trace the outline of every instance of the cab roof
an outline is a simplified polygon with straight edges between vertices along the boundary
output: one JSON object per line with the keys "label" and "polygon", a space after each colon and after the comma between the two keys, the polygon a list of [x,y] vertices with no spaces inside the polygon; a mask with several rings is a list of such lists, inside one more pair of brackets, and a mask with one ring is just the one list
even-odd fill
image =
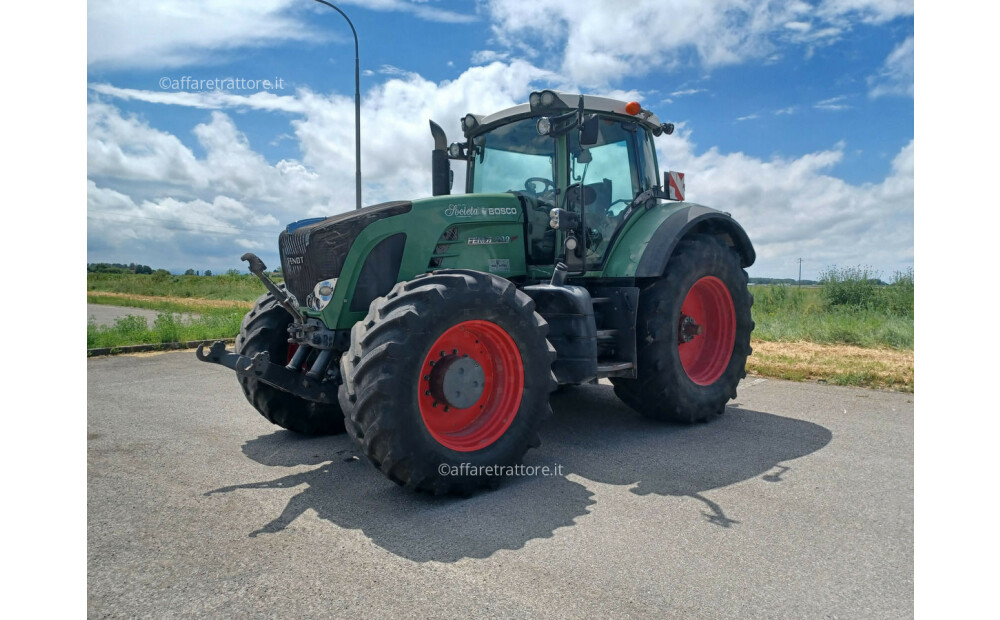
{"label": "cab roof", "polygon": [[[611,114],[636,122],[653,131],[658,135],[662,123],[656,115],[644,109],[634,116],[625,111],[628,102],[602,97],[546,90],[531,93],[528,103],[522,104],[487,115],[469,114],[476,119],[476,126],[470,130],[463,128],[467,137],[472,137],[509,122],[532,117],[551,116],[578,109],[581,96],[585,112]],[[547,105],[541,101],[551,101]]]}

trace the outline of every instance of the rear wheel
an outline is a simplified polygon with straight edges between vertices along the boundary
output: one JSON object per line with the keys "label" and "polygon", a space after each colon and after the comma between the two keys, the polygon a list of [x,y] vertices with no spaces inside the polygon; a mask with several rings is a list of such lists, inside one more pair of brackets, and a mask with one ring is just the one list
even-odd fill
{"label": "rear wheel", "polygon": [[[344,416],[338,404],[326,404],[305,400],[294,395],[261,382],[249,376],[241,376],[240,383],[247,400],[269,421],[288,430],[305,435],[322,435],[344,433]],[[290,351],[287,328],[291,322],[291,316],[280,306],[272,295],[266,294],[257,300],[253,308],[243,319],[235,347],[237,353],[248,357],[267,350],[273,363],[285,363],[294,351]]]}
{"label": "rear wheel", "polygon": [[549,326],[534,310],[534,302],[507,280],[480,271],[444,270],[397,284],[386,297],[373,300],[368,316],[352,328],[351,349],[342,359],[342,373],[346,380],[340,392],[351,433],[370,461],[395,483],[428,492],[467,494],[482,486],[492,486],[519,464],[528,448],[539,446],[538,426],[550,412],[549,393],[557,387],[550,367],[556,353],[545,338]]}
{"label": "rear wheel", "polygon": [[612,378],[616,394],[627,404],[647,417],[685,423],[704,421],[723,413],[728,399],[735,398],[738,381],[745,376],[745,361],[751,352],[750,335],[754,325],[751,316],[752,297],[747,288],[747,276],[736,253],[710,237],[699,237],[682,243],[668,265],[666,276],[644,289],[640,295],[637,323],[638,361],[636,379]]}

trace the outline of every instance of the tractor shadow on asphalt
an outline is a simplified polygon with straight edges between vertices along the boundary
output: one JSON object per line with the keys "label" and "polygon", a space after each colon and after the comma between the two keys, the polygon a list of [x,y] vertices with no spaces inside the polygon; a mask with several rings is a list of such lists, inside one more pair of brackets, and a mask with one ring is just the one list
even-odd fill
{"label": "tractor shadow on asphalt", "polygon": [[361,530],[372,542],[390,552],[415,561],[453,562],[463,558],[485,558],[501,550],[515,550],[536,539],[551,538],[559,528],[571,527],[595,505],[594,494],[585,487],[586,480],[630,487],[631,494],[696,498],[706,506],[691,517],[722,528],[740,527],[720,506],[703,495],[708,491],[759,477],[763,484],[778,483],[793,473],[784,462],[821,450],[833,437],[829,430],[816,424],[730,406],[726,415],[708,424],[680,426],[647,421],[620,402],[609,386],[590,384],[552,395],[554,415],[542,428],[542,447],[527,454],[525,465],[561,466],[561,475],[510,478],[496,491],[484,491],[468,499],[432,497],[403,490],[385,479],[364,459],[347,437],[305,439],[283,430],[246,441],[242,452],[256,463],[277,468],[312,466],[308,469],[261,482],[241,483],[210,491],[206,494],[287,488],[301,489],[274,519],[248,534],[253,537],[280,533],[307,510],[342,528]]}
{"label": "tractor shadow on asphalt", "polygon": [[622,404],[609,385],[586,385],[555,394],[552,398],[554,416],[543,429],[543,449],[555,460],[563,464],[565,471],[596,482],[632,487],[629,492],[641,496],[651,495],[694,498],[705,505],[700,514],[707,523],[726,528],[739,523],[726,515],[724,508],[704,496],[705,492],[757,478],[766,483],[781,483],[793,468],[782,463],[819,451],[831,441],[832,433],[825,427],[809,422],[741,408],[731,401],[724,415],[707,423],[688,425],[669,424],[646,419]]}

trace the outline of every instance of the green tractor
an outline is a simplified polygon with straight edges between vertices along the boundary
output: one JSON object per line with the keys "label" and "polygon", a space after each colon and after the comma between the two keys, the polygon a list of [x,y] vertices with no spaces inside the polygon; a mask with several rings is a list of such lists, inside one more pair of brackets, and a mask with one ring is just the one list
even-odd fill
{"label": "green tractor", "polygon": [[[243,257],[269,290],[246,316],[232,353],[220,342],[198,350],[198,358],[234,369],[247,399],[268,421],[303,435],[346,432],[373,464],[393,482],[425,492],[466,494],[497,483],[520,465],[527,449],[540,445],[538,427],[551,412],[549,394],[558,388],[609,379],[621,400],[646,417],[680,423],[703,422],[723,413],[745,371],[753,322],[746,270],[756,256],[745,230],[726,213],[683,201],[683,174],[668,172],[660,179],[653,138],[674,130],[637,103],[546,90],[530,94],[529,102],[486,116],[469,114],[461,120],[465,140],[448,145],[443,129],[431,121],[433,198],[384,203],[330,217],[291,223],[278,237],[284,285],[268,280],[262,260],[249,253]],[[466,193],[451,195],[453,159],[466,167]]]}

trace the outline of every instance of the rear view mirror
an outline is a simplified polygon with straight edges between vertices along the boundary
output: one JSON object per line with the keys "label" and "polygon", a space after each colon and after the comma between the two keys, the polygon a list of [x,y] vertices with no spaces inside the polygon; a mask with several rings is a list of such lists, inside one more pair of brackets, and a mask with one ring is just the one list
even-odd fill
{"label": "rear view mirror", "polygon": [[599,120],[596,114],[586,115],[580,128],[580,144],[583,146],[589,146],[597,144],[599,137]]}

